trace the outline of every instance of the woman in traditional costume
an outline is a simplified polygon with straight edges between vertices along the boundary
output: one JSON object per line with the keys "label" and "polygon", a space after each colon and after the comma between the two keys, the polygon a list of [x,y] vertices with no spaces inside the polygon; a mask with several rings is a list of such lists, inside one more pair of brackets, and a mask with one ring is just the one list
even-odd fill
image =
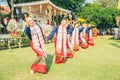
{"label": "woman in traditional costume", "polygon": [[72,58],[73,56],[73,54],[72,53],[68,53],[67,50],[69,43],[68,41],[69,37],[68,39],[68,34],[67,34],[69,30],[68,26],[65,19],[62,20],[60,25],[55,27],[49,35],[48,38],[49,41],[54,35],[54,39],[55,51],[55,62],[56,64],[63,63],[66,61],[66,58]]}
{"label": "woman in traditional costume", "polygon": [[79,29],[80,24],[79,26],[79,23],[75,22],[77,23],[74,23],[74,28],[71,28],[72,35],[71,40],[72,45],[73,43],[73,47],[74,51],[79,51],[80,38],[80,36],[79,36],[81,31],[83,30],[83,27],[80,27]]}
{"label": "woman in traditional costume", "polygon": [[90,46],[94,46],[94,38],[92,29],[92,25],[91,27],[90,23],[86,31],[88,35],[88,45]]}
{"label": "woman in traditional costume", "polygon": [[46,67],[46,61],[45,63],[46,59],[46,52],[45,48],[44,43],[43,33],[39,25],[35,24],[31,17],[27,16],[29,17],[26,17],[26,26],[24,32],[27,34],[31,41],[30,44],[31,47],[36,54],[37,57],[33,64],[31,66],[31,74],[35,74],[33,73],[38,72],[45,74],[47,72]]}
{"label": "woman in traditional costume", "polygon": [[82,43],[80,44],[81,48],[85,49],[89,47],[88,42],[87,44],[88,40],[87,27],[88,26],[85,22],[82,26],[84,28],[80,34],[80,36]]}

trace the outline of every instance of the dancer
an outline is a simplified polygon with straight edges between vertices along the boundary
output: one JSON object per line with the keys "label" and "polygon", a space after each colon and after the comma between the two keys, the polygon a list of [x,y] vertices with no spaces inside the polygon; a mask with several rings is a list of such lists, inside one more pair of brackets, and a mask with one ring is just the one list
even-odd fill
{"label": "dancer", "polygon": [[72,43],[74,47],[73,46],[74,51],[79,51],[80,38],[79,33],[80,35],[80,33],[83,29],[83,27],[79,28],[79,26],[80,26],[78,22],[76,22],[75,24],[74,22],[74,27],[73,29],[72,27],[70,32],[72,32],[71,43]]}
{"label": "dancer", "polygon": [[94,38],[92,28],[91,24],[89,24],[89,25],[86,31],[87,31],[88,37],[88,41],[87,42],[89,46],[94,46]]}
{"label": "dancer", "polygon": [[80,46],[81,46],[81,48],[85,49],[89,47],[88,42],[87,44],[88,39],[87,28],[88,25],[85,23],[81,26],[84,28],[80,34],[80,37],[82,42]]}
{"label": "dancer", "polygon": [[70,28],[66,28],[69,26],[66,24],[66,20],[64,19],[62,20],[60,25],[55,27],[52,31],[48,37],[48,41],[49,40],[54,36],[55,51],[55,62],[56,64],[63,63],[66,61],[66,58],[72,58],[73,56],[73,54],[72,53],[68,53],[67,50],[67,46],[68,48],[67,43],[69,46],[68,39],[68,34],[67,36],[68,30]]}
{"label": "dancer", "polygon": [[96,27],[94,28],[93,29],[93,36],[96,40],[97,36],[98,36]]}
{"label": "dancer", "polygon": [[29,14],[25,14],[27,15],[25,18],[26,26],[24,32],[27,34],[31,41],[30,44],[31,47],[36,54],[37,57],[33,64],[31,66],[31,72],[30,70],[31,74],[34,74],[35,72],[39,72],[44,74],[47,73],[46,66],[46,61],[45,63],[46,59],[46,55],[47,57],[46,52],[44,45],[44,41],[42,33],[42,31],[39,25],[35,24],[31,17],[30,18]]}

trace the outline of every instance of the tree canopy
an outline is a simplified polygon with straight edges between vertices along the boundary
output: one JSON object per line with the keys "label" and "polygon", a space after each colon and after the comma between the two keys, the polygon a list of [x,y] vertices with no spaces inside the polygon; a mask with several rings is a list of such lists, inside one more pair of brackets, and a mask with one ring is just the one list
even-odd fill
{"label": "tree canopy", "polygon": [[81,9],[83,4],[85,1],[86,0],[51,0],[52,2],[58,6],[72,11],[73,12],[77,12]]}
{"label": "tree canopy", "polygon": [[116,17],[119,16],[120,16],[120,10],[119,10],[115,7],[108,7],[104,8],[97,4],[86,4],[82,9],[81,11],[77,13],[77,16],[80,17],[84,18],[88,21],[87,22],[95,24],[99,24],[99,26],[104,27],[111,27],[112,25],[112,27],[116,26]]}
{"label": "tree canopy", "polygon": [[113,6],[117,7],[118,5],[118,1],[120,0],[95,0],[95,4],[96,3],[103,7],[108,7]]}

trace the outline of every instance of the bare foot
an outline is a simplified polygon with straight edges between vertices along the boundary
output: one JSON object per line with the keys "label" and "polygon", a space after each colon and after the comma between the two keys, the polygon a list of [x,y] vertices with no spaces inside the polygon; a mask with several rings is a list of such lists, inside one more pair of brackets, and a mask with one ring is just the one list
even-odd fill
{"label": "bare foot", "polygon": [[32,70],[30,70],[31,75],[35,74],[34,73],[34,71]]}

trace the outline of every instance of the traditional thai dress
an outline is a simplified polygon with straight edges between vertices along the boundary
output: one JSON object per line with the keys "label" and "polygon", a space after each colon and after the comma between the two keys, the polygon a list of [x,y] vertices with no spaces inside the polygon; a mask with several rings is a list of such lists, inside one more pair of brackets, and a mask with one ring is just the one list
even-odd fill
{"label": "traditional thai dress", "polygon": [[94,46],[94,41],[93,43],[94,39],[92,29],[92,27],[88,27],[87,30],[88,38],[88,42],[87,42],[89,46]]}
{"label": "traditional thai dress", "polygon": [[31,66],[31,70],[35,71],[33,72],[38,72],[46,74],[45,73],[47,72],[46,67],[46,61],[45,63],[46,59],[45,61],[46,57],[46,51],[44,45],[43,33],[41,29],[38,25],[33,26],[35,27],[26,27],[24,32],[27,34],[31,41],[30,44],[31,47],[36,54],[37,57],[33,64]]}
{"label": "traditional thai dress", "polygon": [[74,51],[73,48],[73,44],[71,42],[71,37],[70,39],[71,34],[71,30],[72,26],[70,25],[68,25],[66,29],[67,29],[67,54],[68,58],[72,58],[73,56]]}
{"label": "traditional thai dress", "polygon": [[98,36],[97,31],[97,29],[95,28],[93,28],[93,36],[96,38]]}
{"label": "traditional thai dress", "polygon": [[84,28],[80,34],[80,36],[82,43],[80,44],[81,48],[85,49],[88,48],[88,43],[87,45],[88,39],[87,28]]}
{"label": "traditional thai dress", "polygon": [[73,46],[74,51],[79,51],[79,45],[81,41],[80,40],[80,36],[79,35],[83,29],[82,27],[80,28],[72,28],[72,32],[71,43],[72,43],[74,47]]}
{"label": "traditional thai dress", "polygon": [[56,64],[63,63],[66,61],[66,58],[72,58],[73,56],[73,54],[72,53],[68,53],[67,51],[67,47],[71,47],[69,45],[68,38],[69,38],[67,34],[68,33],[68,29],[60,26],[56,26],[52,31],[48,37],[48,41],[49,40],[55,35],[54,39],[55,53],[55,62]]}
{"label": "traditional thai dress", "polygon": [[[48,43],[49,41],[48,42],[47,38],[49,34],[52,30],[52,26],[47,24],[43,24],[45,25],[42,25],[42,29],[44,34],[45,39],[45,43]],[[51,41],[52,43],[52,40]]]}

